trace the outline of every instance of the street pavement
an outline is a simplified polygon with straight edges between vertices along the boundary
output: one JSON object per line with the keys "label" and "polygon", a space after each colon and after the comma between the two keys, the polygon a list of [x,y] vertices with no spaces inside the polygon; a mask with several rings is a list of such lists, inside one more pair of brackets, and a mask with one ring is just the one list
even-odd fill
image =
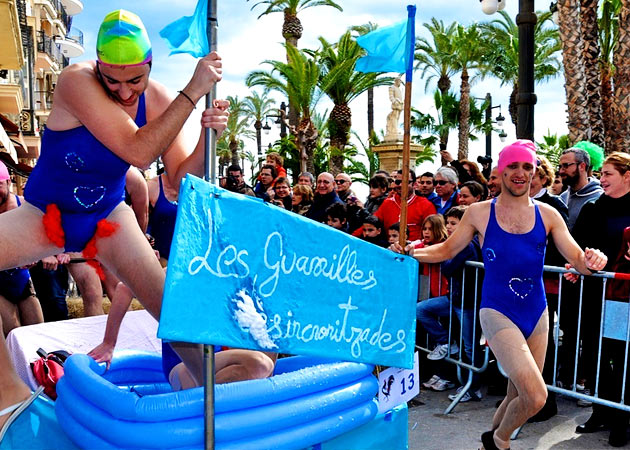
{"label": "street pavement", "polygon": [[[458,405],[453,412],[446,416],[442,414],[450,402],[447,395],[456,391],[436,392],[423,390],[416,398],[426,404],[409,408],[409,450],[481,449],[480,434],[489,429],[497,401],[502,398],[496,396],[486,396],[479,402],[469,402]],[[525,425],[516,440],[512,441],[511,448],[519,450],[530,449],[613,449],[608,443],[608,432],[601,432],[583,435],[575,433],[575,427],[585,422],[590,416],[591,408],[578,407],[575,400],[558,396],[558,414],[545,422]]]}

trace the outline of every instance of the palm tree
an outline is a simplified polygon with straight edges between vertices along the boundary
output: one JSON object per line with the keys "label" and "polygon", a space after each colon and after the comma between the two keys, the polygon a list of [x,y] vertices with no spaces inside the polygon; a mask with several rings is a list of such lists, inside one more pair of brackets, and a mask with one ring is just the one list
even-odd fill
{"label": "palm tree", "polygon": [[613,105],[614,125],[616,128],[616,137],[612,151],[627,151],[630,146],[630,68],[628,63],[630,56],[630,19],[630,0],[622,0],[618,20],[619,34],[617,44],[614,51],[614,65],[615,69],[614,80],[614,101]]}
{"label": "palm tree", "polygon": [[580,0],[580,21],[583,45],[583,54],[587,108],[590,134],[590,141],[603,147],[605,144],[605,134],[602,114],[601,93],[600,67],[599,62],[600,53],[598,23],[598,0]]}
{"label": "palm tree", "polygon": [[585,74],[583,54],[583,44],[581,36],[581,26],[578,0],[558,0],[559,31],[563,49],[562,49],[568,117],[569,140],[573,143],[588,139],[586,131],[589,127],[585,84]]}
{"label": "palm tree", "polygon": [[230,103],[228,120],[226,129],[223,134],[222,137],[227,143],[231,153],[231,160],[229,164],[238,165],[240,161],[239,151],[243,146],[241,137],[255,138],[255,134],[249,127],[249,117],[246,112],[243,101],[236,97],[228,96],[227,99]]}
{"label": "palm tree", "polygon": [[441,145],[438,147],[446,149],[446,144],[450,131],[457,128],[459,121],[459,102],[454,93],[448,91],[444,94],[438,89],[436,89],[433,96],[435,108],[437,112],[437,119],[430,114],[425,114],[414,108],[411,109],[414,114],[411,118],[411,128],[419,133],[428,133],[432,136],[424,137],[420,135],[412,136],[412,140],[425,146],[432,147],[437,141]]}
{"label": "palm tree", "polygon": [[217,142],[216,149],[218,160],[219,176],[223,176],[224,170],[230,163],[231,158],[232,154],[229,146],[229,142],[226,138],[226,136],[224,133]]}
{"label": "palm tree", "polygon": [[332,45],[322,37],[319,38],[322,47],[317,53],[318,60],[321,64],[322,70],[320,81],[321,90],[333,101],[334,106],[328,119],[328,128],[330,135],[330,170],[334,175],[343,171],[344,155],[344,150],[348,141],[352,115],[349,103],[368,89],[391,83],[392,79],[388,77],[379,77],[379,73],[362,73],[354,70],[356,61],[366,52],[355,42],[349,31],[340,37],[338,43]]}
{"label": "palm tree", "polygon": [[353,131],[352,134],[361,146],[361,150],[367,159],[368,163],[367,165],[362,162],[355,159],[349,159],[349,165],[344,170],[351,175],[352,180],[362,183],[367,184],[374,175],[380,166],[380,163],[378,154],[372,150],[372,145],[379,142],[373,142],[369,141],[365,142],[359,137],[357,133]]}
{"label": "palm tree", "polygon": [[[374,87],[367,88],[367,113],[368,135],[368,141],[374,132]],[[350,30],[356,32],[358,36],[364,35],[377,29],[379,25],[369,22],[367,24],[356,26],[351,27]]]}
{"label": "palm tree", "polygon": [[249,118],[254,120],[254,128],[256,132],[257,150],[258,155],[262,155],[262,140],[261,136],[262,122],[265,118],[272,110],[271,106],[275,104],[275,100],[268,97],[268,91],[264,90],[262,94],[254,91],[253,94],[246,97],[243,103],[244,110],[249,116]]}
{"label": "palm tree", "polygon": [[454,46],[455,50],[454,59],[456,66],[461,71],[459,129],[458,136],[459,140],[458,159],[468,159],[468,143],[470,135],[470,88],[472,81],[470,74],[471,71],[484,71],[483,59],[486,53],[483,43],[483,38],[480,26],[476,22],[466,27],[458,24],[454,36]]}
{"label": "palm tree", "polygon": [[[415,51],[416,69],[421,69],[421,78],[425,79],[425,91],[427,90],[430,82],[437,79],[437,86],[442,97],[447,95],[451,86],[451,78],[458,72],[456,63],[454,59],[455,50],[454,47],[454,38],[457,27],[455,22],[445,27],[444,23],[433,18],[430,23],[425,23],[424,27],[430,32],[432,41],[425,38],[417,38]],[[448,141],[448,130],[445,130],[440,136],[440,147],[446,149]],[[440,121],[445,122],[444,117]]]}
{"label": "palm tree", "polygon": [[[519,33],[517,25],[505,11],[500,11],[501,19],[497,19],[487,23],[480,24],[486,41],[488,52],[483,60],[488,73],[500,80],[501,86],[508,85],[512,86],[508,110],[513,124],[517,127],[517,113],[516,96],[518,92],[519,54]],[[557,56],[561,46],[557,29],[545,27],[546,23],[551,20],[551,12],[537,12],[537,21],[534,31],[534,78],[536,82],[546,81],[559,75],[562,66]]]}
{"label": "palm tree", "polygon": [[[303,27],[297,15],[301,11],[307,8],[319,6],[329,6],[335,8],[340,11],[343,11],[342,7],[332,0],[254,0],[257,2],[252,6],[252,10],[261,4],[265,9],[258,17],[259,19],[264,16],[269,14],[281,12],[284,14],[284,20],[282,28],[282,35],[285,40],[285,46],[292,46],[297,48],[297,44],[302,35]],[[293,126],[298,126],[299,107],[289,101],[289,123]],[[291,64],[291,54],[287,50],[287,62]]]}
{"label": "palm tree", "polygon": [[613,57],[614,49],[619,37],[619,31],[618,18],[621,5],[621,0],[604,0],[601,10],[601,16],[599,20],[600,46],[601,50],[600,54],[599,63],[601,79],[601,96],[602,114],[605,131],[605,147],[606,153],[614,152],[614,147],[618,137],[613,112]]}
{"label": "palm tree", "polygon": [[313,57],[291,45],[287,43],[286,47],[287,53],[291,55],[289,64],[278,61],[268,60],[264,62],[272,67],[272,71],[254,71],[247,75],[246,82],[249,87],[256,86],[262,86],[268,89],[280,92],[288,98],[290,104],[296,105],[300,119],[297,127],[290,125],[289,129],[295,137],[295,144],[300,153],[300,170],[314,173],[313,152],[317,141],[318,131],[314,126],[311,118],[312,112],[321,95],[318,88],[318,83],[320,76],[320,68]]}
{"label": "palm tree", "polygon": [[[434,101],[438,119],[436,120],[434,116],[430,114],[426,114],[415,108],[412,108],[411,129],[420,134],[410,136],[412,140],[424,146],[425,150],[422,155],[423,159],[419,162],[426,160],[431,160],[437,153],[434,149],[435,143],[439,141],[442,134],[447,133],[456,128],[459,122],[460,108],[459,102],[454,94],[450,92],[443,96],[439,90],[434,91]],[[478,106],[474,98],[469,99],[470,122],[471,128],[473,133],[485,133],[492,129],[492,123],[485,122],[485,110],[487,106],[486,102]],[[477,140],[476,134],[470,134],[470,140]]]}
{"label": "palm tree", "polygon": [[543,138],[543,142],[537,142],[538,153],[546,157],[550,161],[553,166],[557,166],[559,163],[560,156],[565,149],[569,148],[569,144],[568,135],[564,135],[558,136],[557,134],[553,134],[548,130],[546,135]]}

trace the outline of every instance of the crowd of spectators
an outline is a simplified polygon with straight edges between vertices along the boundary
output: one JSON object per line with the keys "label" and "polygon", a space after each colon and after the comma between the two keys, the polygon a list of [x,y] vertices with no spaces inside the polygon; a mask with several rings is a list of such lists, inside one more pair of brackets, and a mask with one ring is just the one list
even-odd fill
{"label": "crowd of spectators", "polygon": [[[250,187],[245,180],[242,168],[236,164],[228,167],[221,185],[232,192],[257,197],[269,203],[385,248],[398,240],[400,235],[402,171],[376,173],[369,181],[369,196],[361,200],[352,189],[353,178],[347,173],[300,173],[291,183],[279,154],[270,153]],[[594,173],[588,151],[572,147],[563,152],[556,167],[541,155],[531,183],[530,197],[556,209],[581,247],[601,248],[609,257],[609,270],[627,270],[630,257],[630,155],[623,153],[609,155],[599,173]],[[472,355],[482,355],[480,347],[474,352],[475,309],[481,282],[464,273],[465,261],[481,261],[479,237],[453,259],[440,264],[423,264],[421,271],[417,313],[419,336],[428,336],[430,361],[438,361],[457,352],[468,363],[479,363]],[[501,191],[501,175],[496,168],[486,167],[487,180],[476,163],[468,160],[456,160],[443,150],[442,156],[447,165],[418,176],[410,170],[407,203],[407,237],[417,247],[433,245],[447,239],[457,227],[470,204],[498,197]],[[65,302],[69,270],[86,300],[86,315],[102,313],[101,304],[104,292],[109,294],[113,289],[93,275],[93,268],[76,255],[63,254],[34,263],[33,266],[0,272],[0,314],[4,335],[17,326],[68,318]],[[556,350],[551,332],[544,375],[546,383],[554,383],[554,376],[567,387],[572,384],[577,361],[578,382],[587,394],[594,391],[600,327],[601,301],[584,301],[580,312],[577,297],[602,298],[602,285],[589,280],[582,291],[552,275],[544,278],[550,316],[562,316],[563,347]],[[159,175],[142,188],[130,181],[128,192],[140,225],[159,252],[168,259],[168,249],[160,246],[160,235],[151,236],[151,225],[160,222],[160,210],[176,209],[176,194],[165,177]],[[576,431],[591,432],[611,427],[611,443],[624,445],[626,441],[619,430],[627,426],[629,414],[597,405],[590,420]],[[614,398],[614,384],[622,378],[625,355],[622,343],[607,343],[600,377],[600,395]],[[455,373],[433,362],[432,373],[423,374],[425,388],[439,391],[455,388]],[[22,200],[12,192],[8,171],[0,162],[0,213],[19,207]],[[547,246],[545,264],[563,267],[564,260],[550,239]],[[457,319],[451,324],[462,328],[462,342],[454,338],[449,342],[447,329],[451,306]],[[460,401],[478,400],[482,397],[480,376],[475,375],[473,385]],[[547,405],[533,420],[544,420],[557,412],[554,395],[549,395]],[[628,287],[610,283],[608,297],[628,299]],[[116,287],[118,282],[112,274],[104,273],[109,285]],[[554,374],[555,352],[557,351],[560,371]],[[561,288],[564,300],[559,307],[558,295]],[[575,355],[575,348],[583,348],[578,359]],[[578,323],[583,331],[578,344]],[[604,379],[612,381],[602,389]]]}

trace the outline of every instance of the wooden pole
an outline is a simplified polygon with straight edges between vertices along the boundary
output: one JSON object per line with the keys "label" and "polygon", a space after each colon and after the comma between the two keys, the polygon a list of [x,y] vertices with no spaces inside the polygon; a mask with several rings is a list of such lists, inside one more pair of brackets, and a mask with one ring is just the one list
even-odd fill
{"label": "wooden pole", "polygon": [[411,99],[412,84],[410,80],[407,80],[405,86],[404,109],[404,126],[403,149],[402,175],[401,196],[401,202],[399,244],[405,249],[407,240],[407,215],[408,207],[407,200],[409,196],[409,189],[408,189],[410,170],[410,121]]}

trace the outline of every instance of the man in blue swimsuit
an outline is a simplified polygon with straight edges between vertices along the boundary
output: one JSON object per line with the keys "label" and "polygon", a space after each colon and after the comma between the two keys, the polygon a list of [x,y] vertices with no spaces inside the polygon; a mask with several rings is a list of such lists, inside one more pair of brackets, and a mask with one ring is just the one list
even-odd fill
{"label": "man in blue swimsuit", "polygon": [[[477,233],[480,237],[485,269],[480,315],[483,332],[492,350],[509,378],[507,394],[493,418],[492,430],[482,434],[482,441],[485,450],[509,448],[510,434],[542,408],[547,396],[546,386],[541,373],[547,345],[548,317],[542,275],[547,235],[551,235],[560,253],[580,272],[586,274],[603,269],[608,258],[599,250],[587,249],[583,252],[570,235],[564,221],[555,209],[530,199],[528,193],[537,162],[533,141],[520,140],[504,148],[499,156],[498,171],[501,181],[501,194],[495,199],[471,205],[467,210],[457,230],[443,243],[415,250],[409,247],[405,250],[423,263],[437,263],[453,257],[465,247]],[[392,247],[398,252],[404,251],[396,244]]]}
{"label": "man in blue swimsuit", "polygon": [[[5,336],[13,329],[22,325],[29,325],[43,322],[43,315],[40,303],[35,293],[29,272],[26,268],[13,268],[8,270],[0,271],[0,317],[2,317],[3,326],[0,331]],[[0,160],[0,214],[16,209],[21,205],[22,201],[18,196],[10,192],[11,182],[9,173],[5,165]]]}
{"label": "man in blue swimsuit", "polygon": [[[52,109],[42,141],[41,156],[28,182],[22,207],[0,215],[0,270],[17,267],[63,251],[82,251],[86,257],[95,258],[124,282],[152,315],[159,320],[165,274],[137,222],[133,212],[123,201],[125,176],[130,165],[146,168],[161,154],[172,187],[178,188],[182,177],[187,173],[201,175],[203,171],[205,130],[212,127],[220,134],[227,125],[227,101],[216,101],[214,107],[202,113],[200,138],[192,153],[185,145],[181,130],[196,104],[222,77],[222,60],[215,51],[200,59],[189,83],[174,97],[159,83],[149,78],[151,67],[151,48],[146,31],[138,16],[120,9],[107,15],[99,31],[97,46],[98,60],[74,64],[65,68],[59,77],[54,96]],[[202,362],[200,349],[192,348],[183,358],[195,375],[201,377]]]}

